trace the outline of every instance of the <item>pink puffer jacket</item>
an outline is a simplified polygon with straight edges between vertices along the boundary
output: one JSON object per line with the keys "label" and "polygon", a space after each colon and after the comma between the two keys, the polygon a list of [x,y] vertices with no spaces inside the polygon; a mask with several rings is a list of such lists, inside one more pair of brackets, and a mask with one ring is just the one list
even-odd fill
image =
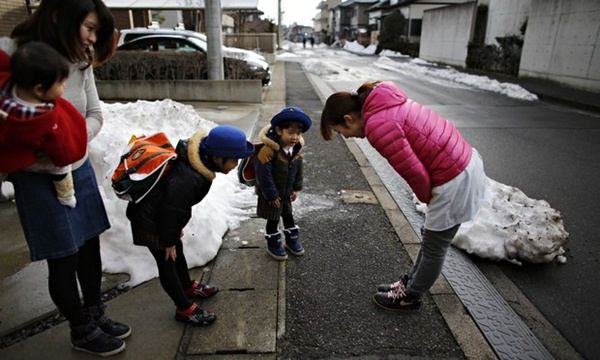
{"label": "pink puffer jacket", "polygon": [[392,82],[382,82],[369,94],[363,106],[363,117],[365,121],[365,134],[370,144],[386,159],[399,175],[405,179],[419,200],[428,204],[432,195],[432,188],[442,185],[451,180],[459,174],[467,167],[472,155],[472,147],[460,134],[455,126],[435,112],[407,98],[405,93]]}

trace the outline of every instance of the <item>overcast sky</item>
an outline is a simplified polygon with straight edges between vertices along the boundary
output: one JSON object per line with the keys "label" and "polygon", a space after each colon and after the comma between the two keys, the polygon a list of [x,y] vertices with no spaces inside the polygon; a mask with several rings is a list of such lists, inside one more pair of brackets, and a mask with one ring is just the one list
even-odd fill
{"label": "overcast sky", "polygon": [[[320,2],[320,0],[281,0],[281,5],[283,13],[282,22],[285,25],[290,25],[294,24],[312,26],[313,24],[312,20],[319,11],[316,7]],[[276,24],[278,19],[278,0],[258,0],[258,9],[265,13],[264,17],[274,19]]]}

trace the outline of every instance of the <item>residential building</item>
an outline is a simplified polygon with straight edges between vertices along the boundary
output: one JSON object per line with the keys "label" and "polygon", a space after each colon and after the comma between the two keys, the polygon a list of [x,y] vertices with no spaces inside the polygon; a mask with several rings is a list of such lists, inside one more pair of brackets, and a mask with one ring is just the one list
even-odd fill
{"label": "residential building", "polygon": [[455,4],[470,2],[466,0],[379,0],[368,9],[368,26],[371,33],[371,43],[376,45],[378,37],[381,33],[383,23],[386,17],[395,12],[399,12],[405,20],[405,25],[400,34],[397,34],[399,40],[411,43],[419,43],[421,34],[423,14],[427,10],[443,7]]}
{"label": "residential building", "polygon": [[336,40],[345,40],[349,41],[358,40],[361,44],[366,45],[370,44],[369,31],[369,22],[368,9],[380,0],[347,0],[334,7],[333,22],[335,36]]}

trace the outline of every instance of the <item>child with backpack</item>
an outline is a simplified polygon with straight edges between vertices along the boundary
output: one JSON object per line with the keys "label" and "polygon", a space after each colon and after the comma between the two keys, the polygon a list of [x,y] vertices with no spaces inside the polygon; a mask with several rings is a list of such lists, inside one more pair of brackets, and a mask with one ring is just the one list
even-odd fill
{"label": "child with backpack", "polygon": [[282,245],[282,236],[279,230],[279,218],[283,220],[285,239],[285,246],[294,256],[302,256],[305,251],[299,236],[299,228],[295,223],[292,210],[292,202],[296,200],[303,186],[303,162],[302,151],[304,144],[302,134],[310,129],[312,122],[310,117],[297,107],[286,107],[273,117],[270,123],[259,132],[259,139],[264,144],[254,160],[256,177],[257,209],[257,216],[267,220],[266,229],[266,236],[268,253],[277,260],[284,260],[288,258],[288,254]]}
{"label": "child with backpack", "polygon": [[192,217],[192,207],[202,201],[209,191],[217,172],[227,174],[238,165],[239,159],[249,157],[254,150],[252,143],[248,142],[243,131],[235,127],[227,125],[221,125],[211,129],[208,133],[201,131],[195,133],[188,139],[181,139],[176,146],[177,159],[172,162],[169,169],[147,195],[140,202],[129,201],[125,215],[130,220],[134,244],[147,247],[157,263],[160,284],[176,306],[175,320],[197,326],[202,325],[209,325],[215,321],[216,315],[199,307],[193,302],[193,298],[208,298],[218,293],[218,287],[202,284],[190,278],[182,241],[183,229]]}
{"label": "child with backpack", "polygon": [[[0,172],[9,173],[25,169],[34,172],[43,172],[52,174],[53,182],[59,203],[72,208],[76,207],[76,201],[71,171],[71,164],[85,156],[87,145],[87,129],[84,117],[67,101],[62,98],[69,71],[68,64],[60,54],[49,45],[38,41],[33,41],[20,46],[10,58],[10,72],[0,72],[0,119],[5,120],[0,122],[0,150],[3,155],[0,161]],[[0,61],[4,61],[6,54],[0,51]],[[3,196],[0,189],[0,201]]]}

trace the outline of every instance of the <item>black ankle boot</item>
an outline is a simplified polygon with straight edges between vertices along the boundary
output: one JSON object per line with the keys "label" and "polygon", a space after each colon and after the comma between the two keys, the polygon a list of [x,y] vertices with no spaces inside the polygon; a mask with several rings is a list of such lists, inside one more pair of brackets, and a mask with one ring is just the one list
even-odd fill
{"label": "black ankle boot", "polygon": [[91,318],[88,318],[88,322],[86,324],[77,326],[71,326],[71,339],[72,347],[77,350],[86,352],[101,356],[109,356],[119,353],[125,349],[126,345],[123,340],[110,336],[102,331]]}
{"label": "black ankle boot", "polygon": [[105,307],[104,303],[100,302],[99,304],[84,309],[84,313],[92,317],[95,322],[102,331],[111,336],[120,339],[124,339],[128,337],[131,333],[131,328],[125,324],[115,321],[111,319],[106,315],[105,311]]}

